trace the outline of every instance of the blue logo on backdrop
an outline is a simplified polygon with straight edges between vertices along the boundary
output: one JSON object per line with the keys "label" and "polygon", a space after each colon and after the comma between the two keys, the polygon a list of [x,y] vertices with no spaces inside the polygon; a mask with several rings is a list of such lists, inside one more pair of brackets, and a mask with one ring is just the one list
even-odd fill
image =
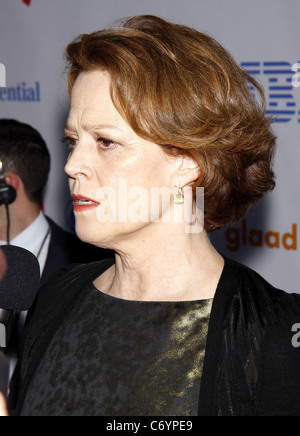
{"label": "blue logo on backdrop", "polygon": [[[300,112],[297,108],[297,105],[295,99],[295,91],[298,87],[298,79],[300,67],[300,64],[296,64],[294,66],[287,62],[243,62],[241,65],[247,73],[253,76],[263,82],[267,81],[267,86],[265,86],[265,90],[267,101],[267,109],[266,114],[271,116],[276,123],[287,123],[296,118],[300,124]],[[294,67],[299,65],[299,69]],[[250,88],[254,91],[253,87]]]}
{"label": "blue logo on backdrop", "polygon": [[32,85],[28,86],[26,82],[23,82],[14,87],[8,86],[10,87],[0,88],[0,102],[41,102],[40,82],[36,82]]}

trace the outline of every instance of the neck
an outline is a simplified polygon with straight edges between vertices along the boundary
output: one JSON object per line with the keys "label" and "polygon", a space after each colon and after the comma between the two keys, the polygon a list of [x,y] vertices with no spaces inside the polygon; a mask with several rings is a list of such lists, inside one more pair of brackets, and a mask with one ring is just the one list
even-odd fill
{"label": "neck", "polygon": [[102,291],[116,297],[130,300],[143,301],[189,301],[213,298],[224,267],[224,260],[211,245],[206,232],[199,234],[187,234],[183,231],[180,237],[177,233],[175,238],[171,235],[157,232],[147,239],[140,239],[140,244],[127,245],[126,250],[117,249],[116,264],[94,283]]}
{"label": "neck", "polygon": [[[40,210],[37,205],[29,204],[23,204],[21,208],[20,205],[14,203],[10,207],[10,240],[12,240],[20,234],[36,220],[39,216]],[[6,209],[4,206],[0,206],[0,240],[7,241],[7,222]]]}

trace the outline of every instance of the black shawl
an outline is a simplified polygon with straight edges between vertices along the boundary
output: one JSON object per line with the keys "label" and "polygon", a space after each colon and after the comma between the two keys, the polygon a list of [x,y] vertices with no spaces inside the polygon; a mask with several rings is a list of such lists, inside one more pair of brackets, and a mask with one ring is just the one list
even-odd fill
{"label": "black shawl", "polygon": [[[297,342],[297,326],[300,331],[300,295],[295,294],[291,295],[274,288],[252,270],[229,259],[225,259],[225,267],[215,296],[211,315],[199,402],[199,416],[300,416],[300,338]],[[44,353],[65,316],[72,308],[74,303],[82,294],[85,284],[94,280],[115,262],[112,258],[98,263],[67,267],[43,286],[35,303],[28,316],[25,332],[22,356],[18,372],[12,383],[10,405],[12,414],[19,416],[30,383],[33,378]]]}

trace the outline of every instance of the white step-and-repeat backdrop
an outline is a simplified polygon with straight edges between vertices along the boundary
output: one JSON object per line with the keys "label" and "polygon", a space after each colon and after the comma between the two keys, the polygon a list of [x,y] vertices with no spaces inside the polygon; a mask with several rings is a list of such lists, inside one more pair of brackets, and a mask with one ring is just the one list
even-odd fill
{"label": "white step-and-repeat backdrop", "polygon": [[117,19],[139,14],[152,14],[194,27],[211,35],[221,42],[234,56],[238,62],[264,85],[268,103],[268,113],[278,117],[274,127],[278,137],[278,148],[276,161],[277,175],[277,188],[249,213],[245,220],[215,234],[211,239],[221,252],[242,262],[255,269],[275,285],[291,292],[300,292],[299,232],[300,214],[300,95],[300,48],[299,40],[300,0],[87,0],[2,0],[0,6],[0,118],[14,118],[32,125],[40,131],[48,143],[52,158],[52,170],[45,198],[45,212],[65,228],[72,226],[71,204],[63,168],[67,157],[65,146],[60,143],[68,108],[64,59],[63,55],[66,45],[79,34],[94,31],[113,24]]}

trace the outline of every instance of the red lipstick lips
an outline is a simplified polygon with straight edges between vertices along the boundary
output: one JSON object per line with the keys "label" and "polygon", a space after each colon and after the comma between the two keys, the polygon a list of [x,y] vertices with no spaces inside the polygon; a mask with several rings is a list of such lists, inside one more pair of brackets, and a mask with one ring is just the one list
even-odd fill
{"label": "red lipstick lips", "polygon": [[74,195],[76,194],[72,195],[72,196],[74,207],[74,212],[82,212],[90,210],[97,208],[97,207],[101,204],[91,199],[80,195]]}

